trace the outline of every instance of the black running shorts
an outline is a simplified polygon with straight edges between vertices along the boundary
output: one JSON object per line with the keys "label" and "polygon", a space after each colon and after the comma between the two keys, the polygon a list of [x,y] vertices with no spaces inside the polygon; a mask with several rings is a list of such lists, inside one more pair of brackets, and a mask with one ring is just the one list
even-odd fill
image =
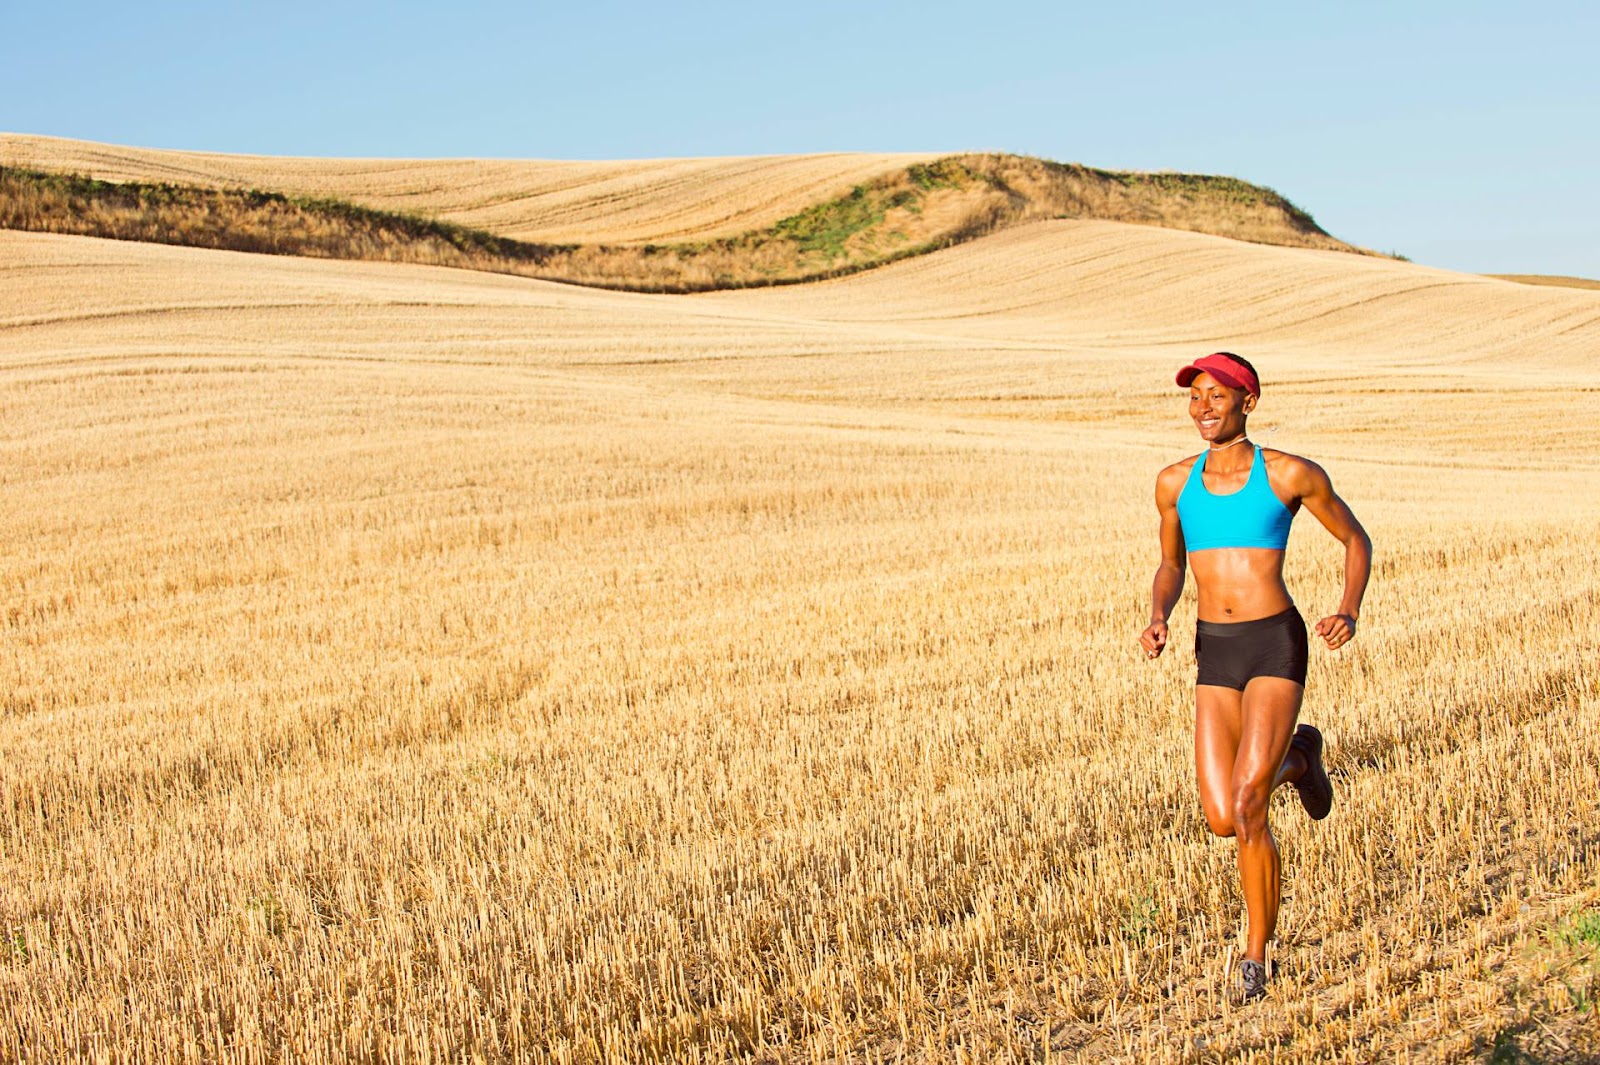
{"label": "black running shorts", "polygon": [[1292,607],[1271,617],[1233,623],[1197,621],[1195,649],[1198,666],[1197,684],[1227,687],[1242,691],[1250,679],[1258,676],[1281,677],[1305,685],[1308,659],[1308,638],[1306,626],[1297,609]]}

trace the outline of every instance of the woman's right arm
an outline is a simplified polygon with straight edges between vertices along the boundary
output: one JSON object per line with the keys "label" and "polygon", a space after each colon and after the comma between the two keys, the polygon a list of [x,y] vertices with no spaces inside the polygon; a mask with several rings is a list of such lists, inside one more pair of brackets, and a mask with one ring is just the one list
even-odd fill
{"label": "woman's right arm", "polygon": [[1157,480],[1156,501],[1160,519],[1159,535],[1162,559],[1153,580],[1151,622],[1139,638],[1148,658],[1153,659],[1161,654],[1168,641],[1167,619],[1181,595],[1186,575],[1186,553],[1177,511],[1177,500],[1184,478],[1182,468],[1173,465],[1162,471]]}

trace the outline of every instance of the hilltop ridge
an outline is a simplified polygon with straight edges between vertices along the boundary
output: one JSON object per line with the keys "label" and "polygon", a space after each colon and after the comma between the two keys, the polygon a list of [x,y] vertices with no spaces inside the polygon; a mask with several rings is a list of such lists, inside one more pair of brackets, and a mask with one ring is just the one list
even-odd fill
{"label": "hilltop ridge", "polygon": [[[532,241],[434,215],[386,210],[358,202],[286,190],[128,180],[122,162],[87,175],[38,168],[26,150],[33,141],[0,137],[8,164],[0,165],[0,227],[313,257],[401,261],[485,270],[630,291],[685,292],[788,284],[839,276],[946,247],[1019,224],[1048,219],[1099,219],[1202,232],[1257,243],[1353,252],[1361,251],[1325,233],[1310,216],[1273,190],[1232,178],[1193,174],[1117,172],[1008,154],[969,154],[903,163],[905,157],[863,156],[860,167],[892,166],[828,199],[806,201],[811,185],[791,186],[782,198],[767,190],[754,200],[703,205],[708,190],[728,189],[713,172],[686,184],[678,177],[636,189],[631,211],[648,202],[658,220],[672,217],[693,230],[690,215],[754,218],[785,202],[789,211],[763,226],[728,235],[657,243],[610,239],[585,242]],[[835,157],[818,157],[837,173],[851,171]],[[791,173],[804,170],[805,156],[785,162]],[[216,166],[188,171],[221,180]],[[84,156],[57,152],[57,163]],[[726,165],[740,170],[748,160],[729,160]],[[596,189],[592,199],[603,202],[609,193]],[[624,221],[615,234],[634,231]]]}
{"label": "hilltop ridge", "polygon": [[378,211],[425,217],[523,241],[554,244],[671,242],[713,239],[767,227],[804,206],[845,195],[854,186],[894,169],[938,158],[939,153],[827,153],[803,155],[588,161],[471,158],[451,159],[308,158],[143,148],[23,134],[0,133],[0,165],[82,175],[107,182],[273,191],[297,199],[336,200]]}

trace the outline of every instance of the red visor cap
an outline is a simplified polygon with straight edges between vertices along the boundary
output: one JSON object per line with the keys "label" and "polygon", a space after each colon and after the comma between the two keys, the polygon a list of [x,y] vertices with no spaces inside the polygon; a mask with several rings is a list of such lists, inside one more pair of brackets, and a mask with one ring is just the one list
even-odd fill
{"label": "red visor cap", "polygon": [[1219,353],[1206,356],[1179,370],[1176,376],[1176,383],[1181,387],[1188,387],[1196,377],[1203,373],[1208,374],[1221,383],[1232,388],[1244,389],[1250,394],[1260,397],[1260,387],[1256,375],[1237,362]]}

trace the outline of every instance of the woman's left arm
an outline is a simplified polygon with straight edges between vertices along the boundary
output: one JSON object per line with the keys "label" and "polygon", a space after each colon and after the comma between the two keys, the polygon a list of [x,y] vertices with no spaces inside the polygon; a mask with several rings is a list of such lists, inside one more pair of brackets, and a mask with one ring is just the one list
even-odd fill
{"label": "woman's left arm", "polygon": [[1294,487],[1302,503],[1345,548],[1344,591],[1337,612],[1318,621],[1313,630],[1324,639],[1330,649],[1337,649],[1354,637],[1362,601],[1370,575],[1372,551],[1370,538],[1347,504],[1337,495],[1326,472],[1315,463],[1299,458],[1294,464]]}

